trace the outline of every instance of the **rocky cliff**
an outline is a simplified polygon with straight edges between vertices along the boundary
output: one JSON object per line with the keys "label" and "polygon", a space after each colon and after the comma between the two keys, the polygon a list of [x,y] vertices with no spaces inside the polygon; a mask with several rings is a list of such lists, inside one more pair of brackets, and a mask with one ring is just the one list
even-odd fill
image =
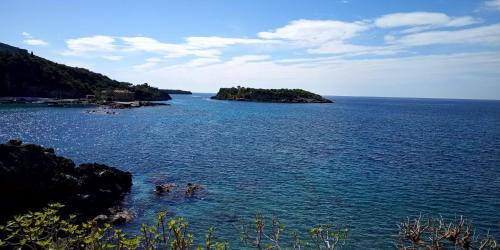
{"label": "rocky cliff", "polygon": [[53,149],[31,144],[24,144],[20,141],[12,140],[5,144],[0,144],[0,223],[16,214],[22,213],[28,210],[36,210],[44,207],[49,203],[59,202],[67,206],[63,209],[68,213],[79,215],[83,219],[90,219],[99,214],[107,213],[107,209],[120,203],[122,196],[131,190],[132,182],[132,176],[129,172],[125,172],[110,166],[94,163],[86,163],[76,167],[72,160],[56,155]]}

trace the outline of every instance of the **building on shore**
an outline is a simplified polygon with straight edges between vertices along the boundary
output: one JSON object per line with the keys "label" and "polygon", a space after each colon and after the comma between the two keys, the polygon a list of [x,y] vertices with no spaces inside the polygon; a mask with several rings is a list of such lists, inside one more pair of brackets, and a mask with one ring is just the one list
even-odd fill
{"label": "building on shore", "polygon": [[131,91],[124,89],[114,89],[112,90],[105,90],[101,91],[101,99],[108,101],[116,101],[129,102],[134,100],[134,93]]}

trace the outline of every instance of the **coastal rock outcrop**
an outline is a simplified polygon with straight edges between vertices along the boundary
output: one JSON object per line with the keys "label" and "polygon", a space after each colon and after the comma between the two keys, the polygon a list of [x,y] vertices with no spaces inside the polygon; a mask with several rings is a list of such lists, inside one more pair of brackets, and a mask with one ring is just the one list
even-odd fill
{"label": "coastal rock outcrop", "polygon": [[141,101],[135,101],[131,102],[110,102],[107,106],[112,109],[124,109],[133,108],[144,107],[163,106],[168,106],[171,104],[157,102]]}
{"label": "coastal rock outcrop", "polygon": [[246,101],[263,102],[292,103],[332,103],[332,101],[325,98],[319,95],[300,89],[260,89],[240,87],[224,88],[220,88],[219,92],[214,96],[210,99],[223,100]]}
{"label": "coastal rock outcrop", "polygon": [[73,161],[63,157],[57,156],[52,148],[46,148],[33,144],[25,144],[17,140],[11,140],[5,144],[0,144],[0,199],[3,203],[0,207],[0,222],[10,219],[13,215],[44,207],[49,203],[59,202],[65,205],[62,212],[75,214],[82,219],[90,219],[99,214],[107,213],[108,208],[118,205],[124,194],[130,191],[132,184],[132,173],[122,171],[113,167],[95,163],[86,163],[76,167]]}
{"label": "coastal rock outcrop", "polygon": [[154,191],[158,194],[167,193],[173,192],[176,187],[176,184],[174,183],[165,183],[167,184],[158,185],[156,186]]}
{"label": "coastal rock outcrop", "polygon": [[108,209],[107,214],[101,214],[93,218],[92,222],[93,221],[98,224],[102,224],[107,223],[114,225],[120,225],[132,221],[137,216],[132,211],[119,207],[113,207]]}
{"label": "coastal rock outcrop", "polygon": [[185,198],[191,198],[203,191],[204,189],[202,185],[194,183],[187,183],[186,187],[182,189],[177,187],[178,186],[174,183],[165,183],[167,184],[163,184],[155,186],[154,192],[159,195],[164,194],[171,194],[178,197],[182,196]]}

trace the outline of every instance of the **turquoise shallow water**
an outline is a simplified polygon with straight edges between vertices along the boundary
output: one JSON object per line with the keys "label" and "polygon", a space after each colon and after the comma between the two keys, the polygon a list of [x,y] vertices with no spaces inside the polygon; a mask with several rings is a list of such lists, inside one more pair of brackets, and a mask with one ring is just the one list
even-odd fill
{"label": "turquoise shallow water", "polygon": [[[487,229],[500,236],[500,101],[486,101],[382,98],[332,97],[336,104],[275,104],[217,101],[209,100],[204,93],[191,96],[175,95],[171,106],[121,110],[116,115],[86,114],[84,108],[49,108],[18,106],[0,106],[0,141],[16,138],[54,148],[58,154],[74,159],[77,163],[100,162],[131,171],[134,175],[134,186],[123,205],[137,213],[138,219],[126,226],[126,230],[136,229],[142,222],[150,222],[156,212],[165,208],[176,216],[184,216],[192,225],[192,232],[205,231],[209,225],[216,225],[218,234],[230,240],[234,248],[238,248],[238,237],[233,227],[240,217],[251,217],[257,210],[279,217],[287,227],[304,230],[317,223],[331,223],[350,229],[350,249],[392,249],[399,219],[420,214],[453,216],[464,215],[471,218],[481,234]],[[176,197],[158,197],[151,192],[155,184],[168,182],[186,183],[191,182],[202,183],[207,189],[206,195],[188,200]]]}

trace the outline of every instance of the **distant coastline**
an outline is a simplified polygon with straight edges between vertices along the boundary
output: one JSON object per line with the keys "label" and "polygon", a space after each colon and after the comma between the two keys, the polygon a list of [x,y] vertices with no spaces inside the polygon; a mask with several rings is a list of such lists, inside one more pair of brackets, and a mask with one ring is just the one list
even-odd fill
{"label": "distant coastline", "polygon": [[156,101],[163,101],[172,99],[169,94],[155,87],[151,86],[147,83],[135,85],[127,82],[122,82],[111,79],[104,75],[82,68],[68,66],[51,61],[35,55],[26,50],[5,44],[0,43],[0,97],[3,97],[3,102],[13,102],[17,103],[30,102],[29,100],[40,101],[46,101],[42,98],[49,99],[53,102],[75,103],[84,101],[99,104],[113,102]]}
{"label": "distant coastline", "polygon": [[171,89],[160,89],[161,92],[168,94],[181,94],[190,95],[193,93],[190,91],[183,90]]}

